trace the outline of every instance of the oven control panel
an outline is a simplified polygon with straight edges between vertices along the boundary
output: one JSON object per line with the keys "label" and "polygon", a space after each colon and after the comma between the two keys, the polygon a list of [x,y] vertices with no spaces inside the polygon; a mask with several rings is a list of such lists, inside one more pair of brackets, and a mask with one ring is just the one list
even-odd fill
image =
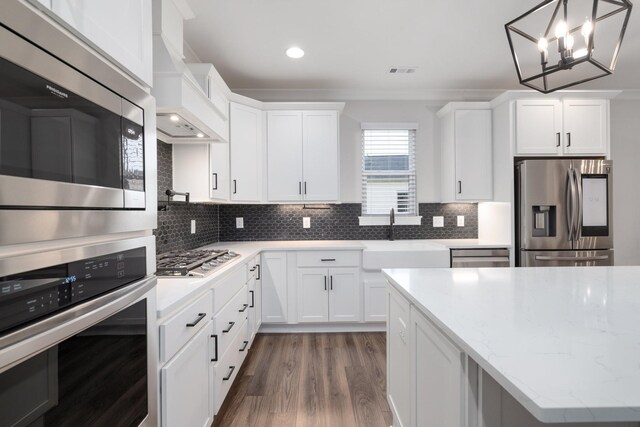
{"label": "oven control panel", "polygon": [[146,275],[146,249],[142,247],[116,253],[36,270],[0,278],[0,334],[17,327],[111,291],[140,279]]}

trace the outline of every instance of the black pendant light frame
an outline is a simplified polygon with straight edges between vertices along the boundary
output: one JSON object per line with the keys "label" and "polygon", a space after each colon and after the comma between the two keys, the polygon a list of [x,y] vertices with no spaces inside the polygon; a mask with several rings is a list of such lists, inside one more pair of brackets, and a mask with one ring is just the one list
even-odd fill
{"label": "black pendant light frame", "polygon": [[[567,19],[567,12],[569,0],[546,0],[513,20],[505,24],[505,28],[510,48],[520,83],[525,86],[546,94],[613,74],[632,8],[632,3],[628,0],[593,0],[591,21],[594,27],[589,36],[586,56],[578,58],[567,57],[563,54],[558,64],[548,66],[546,60],[546,52],[541,53],[541,66],[542,72],[529,77],[524,77],[514,47],[512,36],[512,32],[538,45],[539,39],[515,27],[516,23],[534,13],[538,12],[552,3],[558,2],[544,33],[546,39],[551,32],[553,24],[559,13],[563,12],[565,23]],[[596,23],[622,12],[626,13],[616,45],[611,63],[608,67],[595,59],[593,55],[594,36]],[[570,83],[551,88],[547,86],[547,76],[556,72],[569,69],[584,62],[588,62],[598,68],[603,73]],[[600,1],[618,6],[618,8],[600,17],[597,17],[598,5]],[[543,79],[543,88],[535,86],[532,82],[541,78]],[[580,30],[581,26],[567,30],[568,35]],[[547,39],[549,44],[559,40],[555,37]]]}

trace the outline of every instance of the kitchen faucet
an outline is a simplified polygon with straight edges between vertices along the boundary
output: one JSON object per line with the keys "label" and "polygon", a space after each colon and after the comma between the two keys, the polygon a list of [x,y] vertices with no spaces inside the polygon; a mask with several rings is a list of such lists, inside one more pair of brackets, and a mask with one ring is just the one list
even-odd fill
{"label": "kitchen faucet", "polygon": [[395,217],[395,213],[394,208],[391,208],[390,215],[390,223],[389,236],[389,240],[392,241],[394,240],[394,229]]}

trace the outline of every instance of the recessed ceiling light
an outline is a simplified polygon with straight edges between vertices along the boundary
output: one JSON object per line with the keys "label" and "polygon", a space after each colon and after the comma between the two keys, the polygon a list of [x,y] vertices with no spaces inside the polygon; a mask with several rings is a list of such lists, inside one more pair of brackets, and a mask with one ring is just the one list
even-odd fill
{"label": "recessed ceiling light", "polygon": [[202,133],[198,133],[196,136],[199,138],[203,138],[204,136],[204,134]]}
{"label": "recessed ceiling light", "polygon": [[286,50],[286,55],[290,58],[294,59],[298,59],[303,57],[305,53],[301,48],[297,47],[290,47],[290,48]]}
{"label": "recessed ceiling light", "polygon": [[178,122],[179,120],[179,116],[174,114],[170,116],[170,120],[174,122]]}

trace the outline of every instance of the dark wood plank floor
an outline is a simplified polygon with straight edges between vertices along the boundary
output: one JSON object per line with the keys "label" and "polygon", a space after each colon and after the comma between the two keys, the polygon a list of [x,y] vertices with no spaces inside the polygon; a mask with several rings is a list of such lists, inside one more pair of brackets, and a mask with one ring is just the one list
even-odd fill
{"label": "dark wood plank floor", "polygon": [[305,427],[309,426],[330,427],[389,427],[393,422],[385,396],[386,382],[386,339],[384,333],[333,333],[329,334],[258,334],[252,348],[214,423],[213,427],[248,427],[252,426]]}

